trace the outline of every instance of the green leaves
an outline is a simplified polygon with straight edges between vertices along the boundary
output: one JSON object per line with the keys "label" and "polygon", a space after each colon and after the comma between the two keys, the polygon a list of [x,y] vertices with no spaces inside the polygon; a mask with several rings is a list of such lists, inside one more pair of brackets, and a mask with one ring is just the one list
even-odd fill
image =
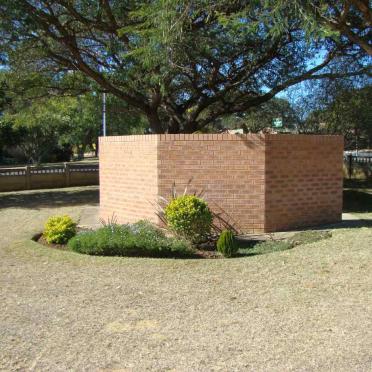
{"label": "green leaves", "polygon": [[65,215],[63,216],[53,216],[48,219],[45,225],[43,235],[48,243],[61,244],[66,244],[76,233],[76,224],[71,217]]}
{"label": "green leaves", "polygon": [[[35,71],[58,81],[62,75],[80,73],[95,83],[83,85],[93,90],[101,89],[111,93],[147,117],[154,132],[192,132],[214,124],[216,120],[228,114],[241,113],[266,102],[285,89],[304,80],[315,78],[313,73],[327,72],[323,77],[331,78],[341,73],[352,74],[363,73],[363,52],[355,38],[368,43],[369,31],[364,27],[363,16],[356,5],[349,9],[345,17],[346,32],[340,33],[341,18],[336,15],[343,9],[344,2],[319,1],[315,2],[274,0],[254,1],[161,0],[147,1],[115,0],[109,1],[88,0],[66,1],[55,0],[49,8],[44,1],[16,1],[0,1],[0,44],[12,69],[17,66],[17,74],[27,74]],[[346,64],[330,67],[332,60],[345,59]],[[314,61],[319,62],[319,70],[309,71],[309,64]],[[331,61],[321,59],[330,51]]]}
{"label": "green leaves", "polygon": [[238,248],[239,248],[234,235],[232,231],[228,230],[223,230],[225,231],[222,231],[218,239],[217,244],[217,251],[221,253],[224,257],[228,258],[233,256],[238,252]]}
{"label": "green leaves", "polygon": [[169,228],[177,234],[195,243],[196,243],[205,238],[210,233],[213,216],[208,207],[207,203],[201,199],[193,195],[184,195],[171,200],[172,201],[165,207],[165,217]]}
{"label": "green leaves", "polygon": [[184,240],[166,236],[160,229],[146,221],[139,221],[130,225],[123,225],[111,224],[94,231],[85,232],[78,235],[69,241],[68,246],[74,251],[79,253],[91,255],[114,256],[132,256],[155,257],[190,257],[195,253],[188,242]]}

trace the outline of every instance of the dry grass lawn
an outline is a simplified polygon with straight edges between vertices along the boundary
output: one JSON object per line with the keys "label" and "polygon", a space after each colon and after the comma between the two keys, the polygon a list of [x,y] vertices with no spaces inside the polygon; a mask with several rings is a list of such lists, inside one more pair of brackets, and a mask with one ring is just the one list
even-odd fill
{"label": "dry grass lawn", "polygon": [[368,371],[372,369],[371,295],[372,229],[367,227],[335,230],[332,238],[286,251],[251,257],[220,260],[184,260],[90,257],[68,252],[52,250],[26,239],[33,233],[39,231],[48,215],[66,212],[77,218],[83,206],[97,204],[97,190],[91,187],[42,192],[28,192],[0,195],[0,370],[69,371],[285,371]]}

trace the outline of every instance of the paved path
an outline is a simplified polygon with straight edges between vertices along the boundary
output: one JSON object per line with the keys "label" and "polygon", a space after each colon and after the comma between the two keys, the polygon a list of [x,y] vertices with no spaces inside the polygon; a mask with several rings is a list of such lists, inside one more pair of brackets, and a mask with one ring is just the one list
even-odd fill
{"label": "paved path", "polygon": [[80,227],[90,229],[96,229],[102,226],[99,219],[99,206],[89,206],[83,208],[80,215],[79,224]]}

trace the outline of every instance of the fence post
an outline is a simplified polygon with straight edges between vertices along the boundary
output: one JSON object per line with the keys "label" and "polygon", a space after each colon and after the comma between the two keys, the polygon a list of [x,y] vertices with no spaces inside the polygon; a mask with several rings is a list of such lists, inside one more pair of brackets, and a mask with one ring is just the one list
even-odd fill
{"label": "fence post", "polygon": [[64,163],[65,179],[65,183],[66,187],[69,187],[70,185],[70,168],[68,163],[66,162]]}
{"label": "fence post", "polygon": [[348,171],[349,179],[351,179],[353,172],[353,158],[352,154],[349,154],[348,157]]}
{"label": "fence post", "polygon": [[25,185],[27,190],[31,189],[31,176],[30,167],[31,166],[27,165],[25,167]]}

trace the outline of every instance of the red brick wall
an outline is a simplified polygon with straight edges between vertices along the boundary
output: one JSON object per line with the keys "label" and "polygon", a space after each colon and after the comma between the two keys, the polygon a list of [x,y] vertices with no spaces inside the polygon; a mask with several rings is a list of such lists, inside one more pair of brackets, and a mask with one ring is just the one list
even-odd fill
{"label": "red brick wall", "polygon": [[165,135],[160,137],[159,146],[159,194],[168,198],[173,181],[175,180],[178,192],[182,192],[188,181],[192,178],[190,192],[198,192],[203,191],[203,197],[215,211],[222,214],[223,218],[236,225],[243,230],[249,230],[262,231],[264,227],[264,170],[265,158],[264,137],[256,135],[242,136],[223,134],[209,134],[205,135]]}
{"label": "red brick wall", "polygon": [[157,223],[158,221],[154,214],[152,205],[150,203],[156,199],[158,191],[157,184],[158,167],[157,166],[157,150],[158,136],[123,136],[101,137],[99,142],[100,168],[100,217],[107,221],[114,213],[120,223],[134,222],[140,219],[147,219]]}
{"label": "red brick wall", "polygon": [[100,139],[100,169],[101,217],[106,219],[115,212],[120,222],[131,222],[145,218],[159,223],[153,204],[159,194],[168,199],[174,181],[179,193],[183,191],[186,184],[192,177],[192,182],[188,192],[203,192],[203,198],[207,200],[211,208],[220,213],[244,232],[274,231],[299,226],[339,220],[342,206],[342,138],[335,136],[250,135],[206,134],[182,134],[178,135],[155,135],[106,137]]}
{"label": "red brick wall", "polygon": [[268,135],[266,139],[265,186],[265,231],[272,231],[284,230],[296,227],[314,225],[326,222],[340,221],[342,212],[343,154],[343,136],[289,135]]}

